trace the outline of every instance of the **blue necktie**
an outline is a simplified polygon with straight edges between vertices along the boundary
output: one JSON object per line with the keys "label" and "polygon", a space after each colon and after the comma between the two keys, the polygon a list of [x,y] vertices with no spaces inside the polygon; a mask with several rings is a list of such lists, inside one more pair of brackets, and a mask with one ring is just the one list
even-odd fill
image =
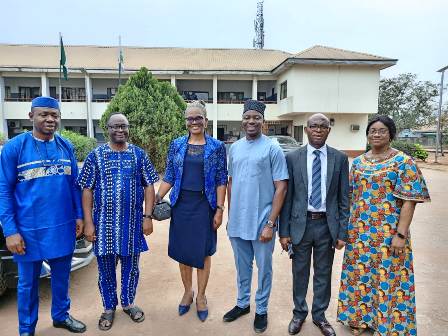
{"label": "blue necktie", "polygon": [[321,188],[321,166],[320,151],[318,150],[314,150],[313,153],[315,156],[312,167],[312,189],[310,198],[309,202],[311,206],[312,206],[316,209],[320,209],[322,201]]}

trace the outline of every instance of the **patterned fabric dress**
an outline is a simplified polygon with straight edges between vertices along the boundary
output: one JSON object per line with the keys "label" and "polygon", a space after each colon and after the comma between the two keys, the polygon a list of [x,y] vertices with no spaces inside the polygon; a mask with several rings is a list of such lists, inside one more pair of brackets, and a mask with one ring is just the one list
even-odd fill
{"label": "patterned fabric dress", "polygon": [[97,237],[94,243],[94,252],[96,256],[111,255],[130,256],[148,250],[142,229],[143,217],[144,188],[158,180],[158,176],[147,154],[139,147],[129,144],[126,151],[113,151],[107,143],[98,147],[88,155],[78,179],[78,183],[81,188],[88,188],[93,190],[94,201],[93,208],[93,220]]}
{"label": "patterned fabric dress", "polygon": [[381,162],[369,162],[364,154],[354,160],[350,175],[351,205],[351,216],[348,228],[348,241],[345,251],[342,269],[337,319],[345,325],[363,328],[368,327],[376,331],[375,335],[417,335],[416,327],[415,286],[413,267],[413,260],[410,236],[406,240],[404,253],[396,258],[389,252],[393,236],[395,235],[403,200],[411,200],[419,202],[429,201],[430,199],[424,178],[412,158],[399,151],[391,157]]}

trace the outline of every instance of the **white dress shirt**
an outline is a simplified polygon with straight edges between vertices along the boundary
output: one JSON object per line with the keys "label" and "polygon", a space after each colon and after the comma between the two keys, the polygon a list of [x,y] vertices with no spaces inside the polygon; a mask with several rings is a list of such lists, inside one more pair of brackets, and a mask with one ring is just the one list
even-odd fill
{"label": "white dress shirt", "polygon": [[[327,148],[326,144],[318,149],[313,147],[309,144],[307,144],[307,165],[308,187],[308,211],[315,212],[326,212],[326,190],[327,168]],[[322,200],[320,208],[317,209],[310,205],[309,202],[312,190],[312,167],[314,159],[317,156],[313,153],[316,149],[320,151],[321,167],[321,200]]]}

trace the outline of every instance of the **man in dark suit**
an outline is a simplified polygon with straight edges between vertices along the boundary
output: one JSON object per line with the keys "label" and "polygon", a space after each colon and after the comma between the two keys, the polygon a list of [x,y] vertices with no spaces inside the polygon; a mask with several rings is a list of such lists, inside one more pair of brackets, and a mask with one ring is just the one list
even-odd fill
{"label": "man in dark suit", "polygon": [[305,129],[308,139],[308,144],[290,153],[286,157],[290,180],[288,184],[287,196],[281,213],[279,234],[282,247],[285,251],[292,244],[293,299],[294,303],[293,317],[288,328],[289,334],[293,335],[299,333],[308,313],[306,298],[309,280],[311,257],[313,253],[313,266],[314,270],[313,283],[314,295],[313,299],[312,312],[313,323],[319,328],[323,335],[336,335],[334,330],[325,317],[325,312],[329,304],[331,293],[331,277],[334,254],[334,248],[342,249],[345,245],[349,215],[349,202],[348,159],[345,154],[325,144],[327,138],[330,132],[330,121],[324,114],[314,114],[309,118]]}

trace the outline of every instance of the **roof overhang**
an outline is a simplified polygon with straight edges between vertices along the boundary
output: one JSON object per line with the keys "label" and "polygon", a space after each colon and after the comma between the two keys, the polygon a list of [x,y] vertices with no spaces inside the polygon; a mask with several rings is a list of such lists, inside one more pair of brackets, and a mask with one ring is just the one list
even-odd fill
{"label": "roof overhang", "polygon": [[367,60],[359,59],[328,59],[306,58],[288,58],[272,70],[272,74],[278,74],[284,71],[290,67],[297,64],[306,65],[339,65],[362,66],[377,66],[381,70],[387,68],[396,64],[398,60],[396,59],[375,60],[365,59]]}
{"label": "roof overhang", "polygon": [[[219,75],[244,75],[271,76],[273,72],[269,71],[236,70],[208,70],[204,71],[200,70],[165,70],[149,69],[153,75],[202,75],[206,76]],[[0,72],[11,72],[48,73],[58,73],[60,68],[52,67],[32,67],[2,66],[0,68]],[[118,74],[118,69],[104,68],[72,68],[68,68],[69,72],[70,73],[103,74]],[[131,75],[140,70],[141,69],[125,69],[122,73],[125,75]]]}

